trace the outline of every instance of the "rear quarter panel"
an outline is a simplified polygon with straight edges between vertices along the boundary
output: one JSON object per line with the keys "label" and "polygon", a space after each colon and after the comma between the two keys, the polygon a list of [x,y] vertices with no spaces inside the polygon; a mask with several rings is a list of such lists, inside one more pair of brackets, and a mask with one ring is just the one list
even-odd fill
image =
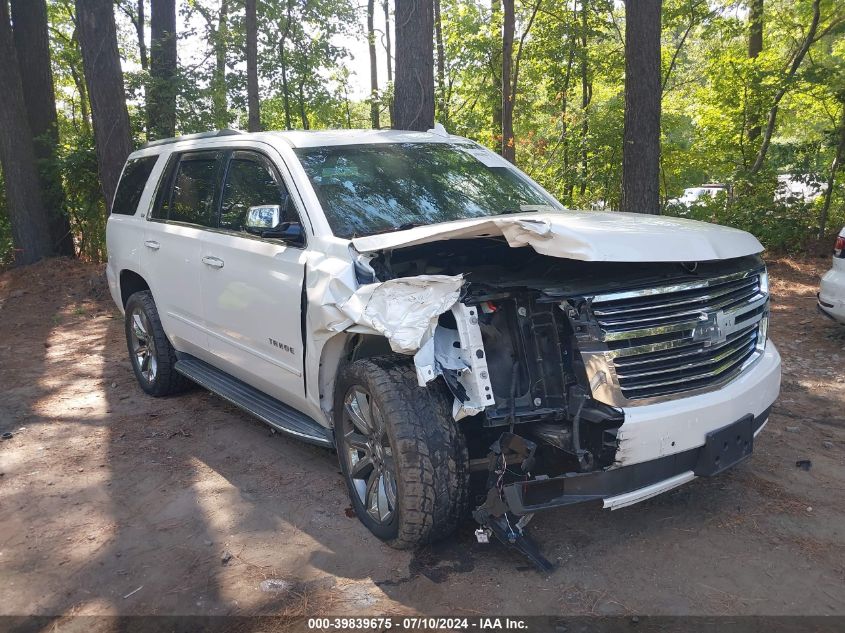
{"label": "rear quarter panel", "polygon": [[[106,274],[111,295],[118,308],[123,312],[123,305],[120,288],[120,274],[127,270],[141,274],[140,257],[144,239],[144,222],[153,201],[158,183],[167,161],[167,153],[159,153],[158,159],[145,186],[134,215],[111,214],[107,220],[106,235],[107,258]],[[132,154],[129,158],[137,158],[155,152],[143,151]]]}

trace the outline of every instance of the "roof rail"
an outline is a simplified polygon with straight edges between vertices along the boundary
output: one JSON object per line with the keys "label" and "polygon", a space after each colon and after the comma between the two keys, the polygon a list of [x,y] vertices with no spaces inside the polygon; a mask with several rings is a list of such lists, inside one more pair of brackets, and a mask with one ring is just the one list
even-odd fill
{"label": "roof rail", "polygon": [[183,135],[175,137],[160,139],[148,142],[143,145],[141,149],[169,144],[184,141],[230,136],[244,134],[241,131],[232,129],[223,129],[213,131],[191,134]]}

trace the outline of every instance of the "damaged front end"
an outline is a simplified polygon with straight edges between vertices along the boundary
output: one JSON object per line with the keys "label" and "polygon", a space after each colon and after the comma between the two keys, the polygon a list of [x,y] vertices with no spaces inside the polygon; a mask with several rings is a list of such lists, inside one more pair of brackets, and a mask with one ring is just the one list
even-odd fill
{"label": "damaged front end", "polygon": [[[672,455],[671,447],[656,448],[653,460],[626,464],[625,408],[715,390],[756,362],[765,344],[768,315],[768,292],[765,268],[757,255],[747,255],[720,261],[682,263],[585,262],[543,255],[530,248],[511,248],[503,239],[489,238],[414,245],[369,256],[366,266],[375,280],[412,280],[422,275],[462,282],[454,303],[431,319],[414,358],[420,386],[442,377],[454,396],[454,418],[461,421],[478,483],[486,476],[486,490],[474,515],[483,526],[478,538],[493,534],[535,559],[536,548],[523,539],[524,518],[536,511],[589,500],[605,500],[606,507],[620,507],[687,482],[696,468],[696,452]],[[645,492],[631,501],[624,495],[639,488]]]}

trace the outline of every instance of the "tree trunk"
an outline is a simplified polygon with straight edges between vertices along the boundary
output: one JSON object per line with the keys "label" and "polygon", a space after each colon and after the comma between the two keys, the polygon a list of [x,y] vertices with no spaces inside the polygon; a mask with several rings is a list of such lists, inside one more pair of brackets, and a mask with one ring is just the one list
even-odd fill
{"label": "tree trunk", "polygon": [[512,67],[513,63],[513,44],[515,32],[515,13],[514,0],[503,0],[502,61],[502,110],[502,142],[501,155],[511,162],[515,163],[515,153],[513,121]]}
{"label": "tree trunk", "polygon": [[348,79],[344,78],[343,86],[344,94],[344,108],[346,121],[346,125],[347,129],[352,129],[351,115],[350,102],[348,92]]}
{"label": "tree trunk", "polygon": [[112,0],[76,0],[77,18],[85,77],[90,101],[100,180],[108,211],[110,211],[120,174],[127,157],[132,150],[132,141],[125,97],[125,91],[117,42]]}
{"label": "tree trunk", "polygon": [[[90,113],[88,107],[89,101],[84,76],[84,71],[78,67],[76,60],[71,58],[69,62],[69,68],[79,96],[80,108],[82,120],[82,132],[85,134],[91,134],[91,126]],[[81,58],[81,48],[79,44],[78,33],[78,28],[75,28],[71,37],[71,41]],[[73,18],[75,24],[77,21],[75,15]]]}
{"label": "tree trunk", "polygon": [[142,69],[146,71],[149,65],[148,54],[145,37],[145,0],[137,0],[137,8],[133,24],[135,27],[138,40],[140,60]]}
{"label": "tree trunk", "polygon": [[175,0],[151,0],[150,22],[151,26],[150,67],[150,80],[147,89],[147,103],[148,135],[150,139],[171,137],[175,135],[176,113],[176,81],[177,59],[176,18]]}
{"label": "tree trunk", "polygon": [[795,55],[785,77],[783,78],[781,87],[776,94],[767,119],[767,125],[763,135],[763,139],[754,162],[749,172],[752,176],[757,174],[762,167],[773,135],[780,102],[787,91],[797,71],[815,39],[820,17],[820,0],[813,0],[813,15],[810,26],[801,46]]}
{"label": "tree trunk", "polygon": [[493,99],[492,118],[492,130],[493,136],[496,141],[496,149],[500,154],[502,150],[502,105],[503,101],[502,90],[502,74],[501,57],[502,45],[501,41],[502,35],[502,21],[501,0],[491,0],[490,6],[491,10],[491,66],[495,95]]}
{"label": "tree trunk", "polygon": [[380,129],[378,75],[376,49],[374,23],[375,0],[368,0],[367,9],[367,33],[369,54],[370,70],[370,111],[371,125],[373,129]]}
{"label": "tree trunk", "polygon": [[228,0],[221,0],[218,21],[214,36],[214,47],[216,60],[212,83],[212,102],[214,126],[218,129],[228,128],[230,122],[227,104],[226,73],[226,56],[228,40]]}
{"label": "tree trunk", "polygon": [[446,91],[445,60],[445,49],[443,40],[441,12],[440,0],[433,0],[435,33],[437,60],[436,59],[438,100],[436,111],[441,118],[444,125],[449,121],[448,103]]}
{"label": "tree trunk", "polygon": [[292,121],[290,107],[290,99],[287,74],[286,42],[289,36],[290,32],[292,16],[292,4],[294,0],[288,0],[287,4],[286,19],[282,37],[279,43],[280,67],[282,77],[283,91],[283,103],[285,116],[286,130],[292,130]]}
{"label": "tree trunk", "polygon": [[280,44],[280,67],[282,76],[283,98],[283,105],[285,117],[286,130],[292,130],[292,121],[290,105],[289,87],[287,77],[287,66],[285,46],[284,38]]}
{"label": "tree trunk", "polygon": [[[764,0],[750,0],[748,17],[749,23],[748,57],[755,60],[763,50],[763,22]],[[750,116],[751,122],[748,132],[748,139],[752,142],[758,138],[761,132],[761,127],[759,121],[759,113],[755,109],[759,99],[760,87],[759,79],[755,76],[752,80],[752,102],[754,105]]]}
{"label": "tree trunk", "polygon": [[748,10],[749,27],[748,58],[756,59],[763,49],[763,20],[764,0],[750,0]]}
{"label": "tree trunk", "polygon": [[623,148],[623,169],[621,207],[622,211],[656,214],[660,212],[659,185],[661,93],[661,0],[626,0],[625,49],[625,102]]}
{"label": "tree trunk", "polygon": [[260,107],[257,63],[257,19],[256,0],[246,0],[246,47],[247,69],[248,127],[249,132],[257,132],[261,130],[260,115]]}
{"label": "tree trunk", "polygon": [[[564,86],[561,113],[562,125],[561,140],[564,144],[563,161],[561,172],[565,185],[563,202],[567,207],[572,205],[574,186],[574,178],[571,178],[569,174],[571,140],[568,135],[568,122],[567,118],[568,98],[568,94],[570,85],[575,53],[575,46],[574,37],[568,37],[569,51],[566,70],[564,77]],[[578,18],[578,6],[577,2],[573,2],[572,9],[572,14],[573,24]]]}
{"label": "tree trunk", "polygon": [[56,158],[56,148],[59,140],[55,96],[49,46],[47,8],[45,0],[12,0],[11,13],[14,26],[13,33],[22,86],[24,102],[33,139],[35,155],[38,162],[43,202],[47,211],[51,243],[54,252],[59,255],[71,256],[75,254],[70,225],[65,212],[65,197]]}
{"label": "tree trunk", "polygon": [[399,129],[425,131],[432,128],[434,124],[433,11],[432,0],[396,0],[395,9],[396,41],[395,96],[394,107],[395,127]]}
{"label": "tree trunk", "polygon": [[139,43],[139,50],[142,68],[145,72],[149,67],[148,52],[146,44],[145,31],[145,25],[146,21],[145,12],[145,6],[146,0],[137,0],[137,20],[136,27]]}
{"label": "tree trunk", "polygon": [[307,114],[306,103],[304,93],[304,86],[305,78],[308,73],[307,68],[298,84],[298,97],[299,107],[302,127],[305,131],[310,129],[310,123]]}
{"label": "tree trunk", "polygon": [[383,8],[385,23],[385,46],[387,66],[387,82],[393,82],[393,71],[391,37],[389,0],[383,0]]}
{"label": "tree trunk", "polygon": [[[508,73],[505,75],[505,66],[503,61],[503,78],[507,79],[507,84],[503,85],[503,94],[508,95],[503,107],[503,132],[507,132],[507,135],[503,135],[503,140],[507,139],[508,143],[503,143],[503,156],[511,162],[515,163],[515,143],[513,127],[513,115],[519,82],[520,64],[524,50],[526,39],[529,34],[543,0],[536,0],[530,17],[520,37],[515,57],[513,53],[513,46],[515,23],[514,5],[512,0],[505,0],[510,3],[510,18],[511,32],[509,45],[510,49],[507,55],[503,54],[503,60],[508,60]],[[508,11],[506,7],[504,23],[508,25]],[[507,43],[505,33],[502,40]]]}
{"label": "tree trunk", "polygon": [[[388,84],[393,83],[393,56],[391,39],[390,16],[389,0],[383,0],[383,8],[385,23],[385,45],[387,68],[387,78]],[[388,105],[388,111],[390,122],[390,126],[394,127],[394,110],[393,99],[391,95]]]}
{"label": "tree trunk", "polygon": [[591,101],[591,88],[588,77],[588,0],[581,0],[581,47],[580,66],[582,97],[581,107],[582,111],[581,138],[580,193],[582,197],[585,193],[587,182],[589,125],[588,108]]}
{"label": "tree trunk", "polygon": [[845,156],[845,95],[843,95],[842,106],[838,134],[838,141],[835,155],[831,165],[827,182],[827,187],[824,193],[823,205],[820,212],[818,237],[820,240],[824,238],[827,226],[832,197],[838,171]]}
{"label": "tree trunk", "polygon": [[[566,185],[564,189],[564,203],[569,207],[572,202],[572,192],[574,186],[572,180],[569,176],[569,163],[570,145],[568,121],[568,99],[575,54],[575,44],[572,37],[567,37],[568,50],[566,69],[564,76],[563,88],[561,92],[561,130],[560,141],[563,145],[563,154],[562,163],[559,173],[562,179]],[[577,19],[577,2],[573,6],[573,19]]]}
{"label": "tree trunk", "polygon": [[6,191],[6,198],[17,264],[28,264],[53,254],[48,218],[42,199],[36,157],[25,105],[22,84],[13,41],[7,0],[0,0],[0,57],[3,61],[0,66],[0,154]]}
{"label": "tree trunk", "polygon": [[125,3],[117,0],[117,4],[132,24],[135,30],[138,43],[140,61],[142,70],[148,71],[148,53],[145,38],[145,0],[136,0],[133,10],[131,1]]}

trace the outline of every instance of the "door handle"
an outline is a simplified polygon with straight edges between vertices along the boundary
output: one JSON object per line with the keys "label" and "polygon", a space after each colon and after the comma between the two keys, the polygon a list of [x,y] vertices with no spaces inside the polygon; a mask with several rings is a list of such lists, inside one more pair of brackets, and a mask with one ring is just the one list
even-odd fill
{"label": "door handle", "polygon": [[222,259],[212,256],[202,256],[202,262],[207,265],[216,268],[221,268],[224,266],[224,262]]}
{"label": "door handle", "polygon": [[145,246],[153,250],[159,250],[160,248],[160,243],[154,240],[148,240],[144,242]]}

